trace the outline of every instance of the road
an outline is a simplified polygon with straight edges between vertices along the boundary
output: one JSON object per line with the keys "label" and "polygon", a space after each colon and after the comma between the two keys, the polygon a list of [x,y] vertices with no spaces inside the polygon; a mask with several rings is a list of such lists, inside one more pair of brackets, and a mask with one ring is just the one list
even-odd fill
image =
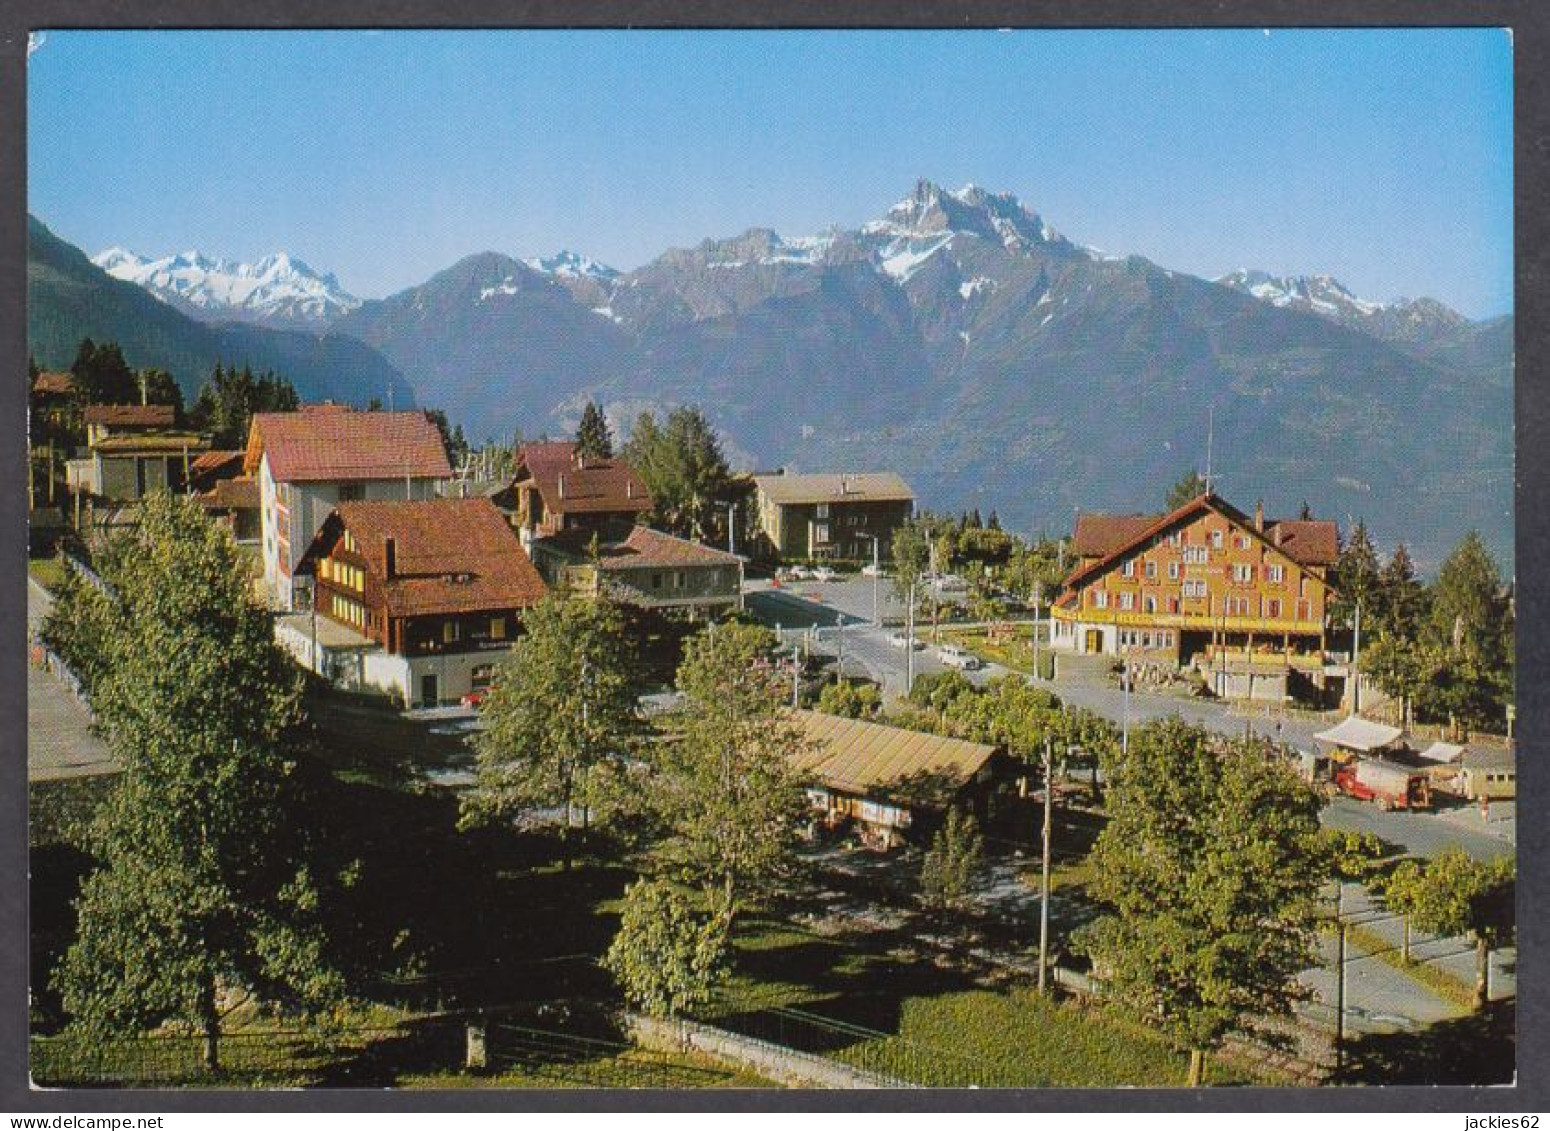
{"label": "road", "polygon": [[[750,582],[745,591],[746,608],[767,625],[780,625],[787,640],[794,630],[819,629],[819,649],[830,656],[843,650],[845,671],[870,676],[889,694],[903,694],[905,679],[905,652],[886,641],[895,628],[872,624],[873,580],[850,578],[830,583],[789,583],[775,590],[766,582]],[[1250,717],[1232,703],[1137,691],[1128,696],[1102,672],[1080,670],[1066,673],[1047,685],[1068,705],[1085,708],[1122,725],[1127,715],[1132,725],[1172,716],[1228,734],[1239,735],[1247,729],[1273,741],[1314,750],[1314,734],[1330,726],[1327,720],[1292,714],[1283,718],[1259,712]],[[1480,860],[1514,852],[1515,805],[1497,802],[1486,819],[1472,806],[1442,806],[1426,813],[1384,812],[1371,805],[1340,796],[1324,809],[1323,819],[1329,826],[1374,834],[1403,851],[1429,857],[1454,846]],[[884,623],[891,625],[903,616],[903,605],[893,597],[886,578],[878,585]],[[915,653],[916,675],[945,671],[933,646]],[[1010,672],[996,664],[968,675],[977,684]]]}
{"label": "road", "polygon": [[[102,740],[92,733],[86,711],[61,682],[48,672],[29,663],[27,671],[28,709],[28,782],[51,781],[117,772],[119,768]],[[29,631],[42,622],[52,604],[52,599],[37,582],[28,578],[27,611]]]}

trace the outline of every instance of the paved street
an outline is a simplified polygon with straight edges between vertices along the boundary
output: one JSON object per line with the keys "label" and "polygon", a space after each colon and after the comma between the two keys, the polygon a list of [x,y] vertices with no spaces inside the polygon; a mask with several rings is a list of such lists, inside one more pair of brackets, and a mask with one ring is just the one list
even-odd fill
{"label": "paved street", "polygon": [[[749,584],[746,605],[755,616],[786,631],[818,626],[821,650],[833,656],[843,648],[847,672],[863,672],[883,686],[887,694],[902,694],[905,682],[905,652],[886,641],[894,627],[877,628],[871,623],[873,580],[856,577],[830,583],[787,583],[776,591],[763,581]],[[1315,748],[1314,734],[1332,724],[1311,716],[1267,714],[1261,706],[1249,715],[1232,703],[1134,691],[1127,706],[1124,691],[1098,671],[1065,672],[1048,686],[1067,704],[1091,710],[1119,724],[1128,714],[1132,724],[1173,716],[1229,734],[1242,734],[1246,728],[1269,739],[1310,750]],[[1324,811],[1323,820],[1333,827],[1373,833],[1402,851],[1429,856],[1454,846],[1480,860],[1514,852],[1515,805],[1497,802],[1486,820],[1474,806],[1446,803],[1429,812],[1385,812],[1370,804],[1339,796]],[[885,625],[903,616],[902,604],[892,599],[890,582],[883,578],[878,586]],[[916,675],[944,671],[934,647],[915,652]],[[1008,671],[992,664],[969,676],[978,684]]]}
{"label": "paved street", "polygon": [[[47,781],[116,772],[118,768],[104,743],[90,731],[86,711],[59,680],[49,673],[29,663],[27,671],[28,689],[28,781]],[[46,591],[29,577],[27,610],[29,630],[42,622],[53,602]]]}

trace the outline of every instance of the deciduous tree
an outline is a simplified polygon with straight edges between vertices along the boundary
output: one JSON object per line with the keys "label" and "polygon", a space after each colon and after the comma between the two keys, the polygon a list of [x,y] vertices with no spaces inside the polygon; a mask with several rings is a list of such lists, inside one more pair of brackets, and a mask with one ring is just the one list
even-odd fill
{"label": "deciduous tree", "polygon": [[102,642],[103,663],[90,689],[95,713],[124,772],[92,824],[89,843],[102,866],[85,879],[77,904],[79,931],[56,975],[66,1011],[89,1031],[114,1034],[178,1022],[204,1034],[206,1067],[218,1068],[223,1012],[247,994],[269,1008],[317,1016],[342,1000],[344,981],[330,962],[321,914],[331,878],[320,875],[309,853],[304,797],[295,774],[301,716],[299,672],[274,642],[269,615],[254,603],[230,537],[206,520],[195,504],[160,493],[147,497],[127,551],[116,556]]}
{"label": "deciduous tree", "polygon": [[1266,759],[1262,743],[1230,741],[1176,719],[1144,725],[1131,736],[1128,754],[1113,749],[1105,765],[1110,819],[1095,847],[1093,893],[1108,910],[1083,936],[1096,971],[1116,1000],[1139,1018],[1159,1025],[1180,1050],[1190,1051],[1189,1084],[1200,1083],[1205,1055],[1232,1033],[1252,1030],[1260,1018],[1286,1014],[1303,992],[1296,975],[1313,962],[1318,893],[1328,869],[1320,839],[1317,797],[1287,769]]}
{"label": "deciduous tree", "polygon": [[588,806],[594,793],[591,777],[617,770],[638,733],[636,664],[618,607],[603,599],[551,595],[522,613],[522,633],[496,668],[493,685],[483,708],[486,726],[476,740],[477,780],[463,801],[463,823],[474,824],[536,808],[558,806],[563,812],[562,836],[568,837],[575,802]]}
{"label": "deciduous tree", "polygon": [[724,917],[697,909],[687,894],[666,880],[649,878],[637,881],[626,889],[619,929],[603,961],[629,1002],[653,1016],[672,1017],[708,1000],[713,987],[727,975],[728,923]]}
{"label": "deciduous tree", "polygon": [[942,827],[937,831],[923,859],[920,876],[921,894],[926,906],[939,910],[961,910],[966,905],[977,875],[983,864],[984,843],[974,816],[956,807],[949,809]]}

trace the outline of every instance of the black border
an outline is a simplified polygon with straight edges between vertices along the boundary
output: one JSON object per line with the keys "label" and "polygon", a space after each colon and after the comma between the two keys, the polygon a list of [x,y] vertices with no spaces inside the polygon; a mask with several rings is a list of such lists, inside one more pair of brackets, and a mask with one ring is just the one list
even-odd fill
{"label": "black border", "polygon": [[120,0],[27,0],[0,9],[0,260],[0,365],[13,376],[0,382],[0,418],[5,420],[0,525],[14,580],[0,594],[0,617],[11,645],[0,649],[0,1024],[0,1110],[11,1112],[396,1111],[872,1111],[1418,1111],[1517,1112],[1550,1109],[1550,1014],[1543,963],[1547,943],[1546,874],[1542,868],[1519,867],[1519,1083],[1513,1088],[1426,1087],[1202,1090],[1043,1090],[874,1092],[381,1091],[233,1092],[165,1091],[31,1091],[27,1079],[27,857],[25,660],[20,646],[26,537],[24,383],[15,376],[25,368],[26,34],[31,28],[342,28],[382,26],[434,28],[999,28],[1494,26],[1512,28],[1514,50],[1517,506],[1516,521],[1520,865],[1545,860],[1548,821],[1523,818],[1546,806],[1549,769],[1541,760],[1550,682],[1544,577],[1531,569],[1550,555],[1544,443],[1550,418],[1546,394],[1546,201],[1550,199],[1550,137],[1545,117],[1550,33],[1547,6],[1527,0],[1127,0],[985,0],[915,0],[890,7],[867,2],[764,0],[755,7],[722,0],[332,0],[149,0],[129,10]]}

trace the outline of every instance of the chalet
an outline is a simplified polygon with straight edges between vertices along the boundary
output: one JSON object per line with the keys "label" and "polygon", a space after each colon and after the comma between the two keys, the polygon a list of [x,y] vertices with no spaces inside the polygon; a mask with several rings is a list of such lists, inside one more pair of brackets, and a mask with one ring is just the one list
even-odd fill
{"label": "chalet", "polygon": [[88,454],[67,463],[67,481],[72,493],[110,504],[132,503],[155,490],[182,492],[186,488],[193,460],[209,448],[209,441],[200,434],[178,427],[175,408],[170,405],[88,405],[83,412]]}
{"label": "chalet", "polygon": [[1267,520],[1260,505],[1251,518],[1208,491],[1164,515],[1079,515],[1073,539],[1078,564],[1065,580],[1052,614],[1052,645],[1065,651],[1119,656],[1195,670],[1212,680],[1218,695],[1278,699],[1295,692],[1327,696],[1336,685],[1334,666],[1327,663],[1332,574],[1339,552],[1337,524],[1322,520]]}
{"label": "chalet", "polygon": [[831,828],[854,824],[868,842],[886,849],[902,843],[923,823],[930,824],[953,805],[963,805],[987,820],[992,788],[1005,764],[998,747],[856,719],[800,710],[791,713],[806,742],[795,758],[798,769],[809,779],[808,794],[821,822]]}
{"label": "chalet", "polygon": [[1454,785],[1458,794],[1468,800],[1487,802],[1494,800],[1516,798],[1516,778],[1515,755],[1511,748],[1478,746],[1470,745],[1461,751]]}
{"label": "chalet", "polygon": [[259,488],[264,578],[269,593],[281,608],[295,607],[294,579],[300,559],[339,502],[434,499],[452,474],[439,431],[423,412],[357,412],[342,405],[306,406],[296,413],[259,413],[252,419],[243,465],[244,474],[255,479]]}
{"label": "chalet", "polygon": [[531,547],[535,540],[571,532],[593,532],[633,524],[638,517],[651,508],[652,501],[640,476],[622,459],[583,456],[573,442],[542,442],[523,445],[516,454],[514,475],[509,485],[492,498],[519,533],[524,547]]}
{"label": "chalet", "polygon": [[29,405],[31,431],[35,434],[41,432],[62,433],[66,431],[77,410],[76,388],[73,375],[66,371],[46,371],[38,373],[32,384]]}
{"label": "chalet", "polygon": [[542,599],[547,589],[507,522],[486,498],[462,499],[344,501],[335,505],[297,564],[298,588],[310,589],[311,611],[281,618],[276,637],[308,667],[346,688],[384,693],[408,705],[426,707],[454,701],[490,684],[496,662],[509,648],[518,629],[520,612]]}
{"label": "chalet", "polygon": [[689,620],[742,606],[743,559],[739,556],[623,520],[590,529],[573,529],[531,542],[533,560],[550,586],[586,593],[602,593],[612,600],[638,608],[687,615]]}
{"label": "chalet", "polygon": [[214,449],[203,453],[191,464],[188,487],[198,503],[213,520],[226,527],[239,544],[258,544],[262,540],[261,500],[258,480],[243,473],[245,453],[241,450]]}
{"label": "chalet", "polygon": [[876,554],[885,561],[890,556],[893,533],[913,515],[914,493],[901,477],[893,472],[782,474],[753,476],[757,521],[763,537],[777,559],[830,559],[869,560]]}

